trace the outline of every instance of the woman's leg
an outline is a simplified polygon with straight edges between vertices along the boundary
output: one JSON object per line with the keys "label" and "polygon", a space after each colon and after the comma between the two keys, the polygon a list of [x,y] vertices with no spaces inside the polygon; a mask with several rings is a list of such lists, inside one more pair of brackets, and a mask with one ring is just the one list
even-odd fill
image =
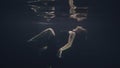
{"label": "woman's leg", "polygon": [[48,28],[44,30],[38,34],[33,37],[29,40],[27,41],[29,42],[33,41],[39,38],[44,35],[46,35],[46,34],[55,36],[55,33],[53,29],[52,28]]}
{"label": "woman's leg", "polygon": [[29,45],[29,46],[34,47],[39,49],[39,47],[42,51],[43,49],[46,50],[48,46],[47,43],[49,43],[50,40],[54,39],[55,33],[53,29],[52,28],[48,28],[44,30],[30,39],[27,41]]}

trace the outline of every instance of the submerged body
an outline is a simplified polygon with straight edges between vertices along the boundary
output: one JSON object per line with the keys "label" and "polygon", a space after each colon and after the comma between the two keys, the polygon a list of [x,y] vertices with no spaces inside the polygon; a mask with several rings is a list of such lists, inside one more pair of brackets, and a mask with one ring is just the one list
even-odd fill
{"label": "submerged body", "polygon": [[[55,46],[58,47],[55,45],[53,43],[57,42],[55,41],[55,37],[56,35],[53,29],[52,28],[48,28],[46,29],[40,33],[29,40],[28,41],[28,42],[32,42],[35,43],[34,42],[38,43],[37,46],[37,47],[43,49],[41,50],[45,50],[50,49],[50,48]],[[68,32],[69,34],[68,40],[66,44],[64,45],[60,45],[63,46],[59,48],[58,52],[58,57],[61,58],[62,56],[62,52],[70,48],[72,45],[76,35],[76,33],[81,33],[82,31],[86,32],[86,29],[82,28],[84,27],[78,26],[76,28]],[[52,44],[54,45],[51,45],[52,42]],[[34,46],[34,44],[32,45]],[[54,40],[53,41],[53,39],[54,39]],[[36,47],[36,46],[35,45],[35,47]],[[52,49],[53,49],[54,48],[52,48]],[[58,49],[58,48],[57,48],[57,49]]]}

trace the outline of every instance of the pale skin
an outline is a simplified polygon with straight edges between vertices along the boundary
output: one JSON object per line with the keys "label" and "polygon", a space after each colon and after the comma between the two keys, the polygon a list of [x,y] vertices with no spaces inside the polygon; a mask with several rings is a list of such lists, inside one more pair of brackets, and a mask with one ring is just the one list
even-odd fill
{"label": "pale skin", "polygon": [[[76,32],[79,28],[81,31],[87,31],[85,29],[80,26],[77,26],[75,29],[68,31],[69,35],[67,43],[63,46],[64,47],[59,48],[58,52],[59,50],[58,57],[61,58],[62,58],[62,53],[66,50],[67,50],[72,47],[72,45],[76,36]],[[74,0],[68,0],[69,5],[70,9],[69,8],[70,18],[77,19],[75,20],[80,21],[87,18],[84,18],[86,17],[80,18],[76,16],[80,14],[76,13],[75,8],[76,10],[76,6],[74,4]],[[52,34],[54,37],[55,35],[55,33],[53,29],[52,28],[48,28],[46,29],[38,34],[38,35],[35,36],[29,40],[27,41],[30,42],[43,35],[41,34],[44,34],[44,32],[48,32]],[[48,45],[47,45],[42,48],[40,49],[47,50],[48,49]],[[37,12],[37,10],[33,8],[30,8],[35,11],[33,12]],[[52,68],[51,65],[50,68]],[[45,38],[46,38],[46,37],[45,36]],[[53,46],[54,46],[54,45],[53,44]]]}
{"label": "pale skin", "polygon": [[78,26],[76,28],[71,31],[69,31],[69,36],[68,41],[64,46],[59,49],[59,56],[57,57],[61,58],[62,56],[62,52],[69,49],[72,45],[76,35],[76,33],[74,32],[78,31],[79,28],[79,31],[86,31],[86,29],[82,28],[84,27]]}
{"label": "pale skin", "polygon": [[[76,9],[75,11],[76,7],[74,4],[74,0],[68,0],[69,2],[68,1],[69,5],[70,9],[69,8],[70,18],[76,19],[77,21],[81,21],[85,19],[87,18],[85,17],[79,17],[80,15],[80,13],[76,13]],[[86,15],[85,13],[84,15]]]}
{"label": "pale skin", "polygon": [[53,29],[52,28],[48,28],[46,29],[35,36],[33,37],[29,40],[28,41],[28,42],[32,41],[37,38],[42,34],[45,32],[49,32],[52,33],[53,36],[55,36],[55,33]]}
{"label": "pale skin", "polygon": [[[80,32],[81,31],[85,31],[87,30],[80,26],[77,26],[75,29],[68,31],[69,35],[67,43],[62,47],[57,51],[59,51],[58,56],[60,59],[62,57],[62,53],[66,50],[68,50],[72,45],[76,35],[76,32],[79,31]],[[78,20],[79,21],[85,19],[85,17],[81,18],[77,18],[76,10],[75,12],[76,6],[74,4],[74,0],[68,0],[68,2],[70,7],[69,14],[70,12],[70,17]],[[40,33],[29,40],[27,41],[31,41],[37,38],[42,34],[45,32],[52,33],[53,36],[55,36],[55,33],[53,29],[52,28],[48,28],[46,29]]]}
{"label": "pale skin", "polygon": [[73,0],[69,0],[70,12],[70,14],[74,14],[75,12],[76,6],[74,5],[74,1]]}
{"label": "pale skin", "polygon": [[[57,51],[59,51],[58,56],[60,59],[62,56],[63,51],[68,50],[72,45],[75,38],[76,34],[77,31],[81,32],[82,31],[86,31],[86,29],[82,28],[84,27],[78,26],[76,28],[70,31],[69,30],[69,35],[67,43],[62,47]],[[27,41],[30,42],[41,36],[41,34],[45,33],[43,32],[47,32],[51,33],[54,37],[55,35],[55,33],[53,29],[52,28],[48,28],[46,29],[35,36],[29,40]],[[46,50],[47,48],[47,46],[44,46],[42,49]]]}
{"label": "pale skin", "polygon": [[74,40],[76,34],[74,33],[76,32],[70,31],[69,32],[69,36],[68,41],[64,46],[59,49],[59,58],[63,57],[62,56],[62,52],[70,48]]}

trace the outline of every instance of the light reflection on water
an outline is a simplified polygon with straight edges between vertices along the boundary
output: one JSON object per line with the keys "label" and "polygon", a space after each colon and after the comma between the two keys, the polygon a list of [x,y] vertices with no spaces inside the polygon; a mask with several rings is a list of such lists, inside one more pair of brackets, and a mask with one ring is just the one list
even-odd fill
{"label": "light reflection on water", "polygon": [[[31,10],[32,11],[35,13],[32,13],[39,17],[46,20],[46,22],[48,22],[56,17],[59,17],[56,15],[56,11],[57,12],[59,11],[57,10],[56,9],[56,7],[55,2],[56,4],[55,0],[31,0],[27,2],[29,7]],[[68,16],[70,18],[77,20],[79,22],[84,20],[87,19],[88,11],[88,7],[87,6],[89,5],[86,5],[87,1],[85,2],[86,1],[81,1],[80,4],[82,5],[76,4],[77,3],[73,0],[68,0],[69,8],[69,10],[65,10],[69,12],[70,13],[66,13],[66,14],[61,12],[60,14],[64,17],[64,16]],[[60,6],[63,7],[65,6]],[[60,8],[57,8],[58,9]]]}

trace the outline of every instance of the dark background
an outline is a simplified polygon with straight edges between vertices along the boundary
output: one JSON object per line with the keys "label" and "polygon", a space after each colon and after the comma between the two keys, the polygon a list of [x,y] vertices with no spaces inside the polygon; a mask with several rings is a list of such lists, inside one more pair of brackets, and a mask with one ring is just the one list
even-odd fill
{"label": "dark background", "polygon": [[[26,41],[34,35],[35,35],[41,31],[41,30],[46,28],[46,26],[40,27],[40,29],[39,30],[39,25],[33,24],[34,17],[28,15],[26,12],[29,12],[29,10],[26,5],[26,1],[24,0],[7,0],[5,1],[0,1],[1,13],[0,11],[1,23],[1,30],[0,34],[1,34],[0,55],[0,67],[2,68],[6,68],[10,67],[15,68],[25,68],[23,67],[30,68],[36,67],[43,68],[39,66],[43,64],[44,63],[38,62],[40,61],[37,50],[31,48],[26,46]],[[88,36],[89,46],[87,46],[85,50],[88,50],[85,52],[86,53],[81,55],[82,57],[80,63],[81,63],[80,67],[83,68],[119,68],[120,60],[120,53],[118,41],[119,29],[119,2],[111,0],[90,0],[89,3],[89,7],[88,18],[85,22],[88,30],[89,32]],[[73,65],[73,67],[77,67],[75,66]]]}

